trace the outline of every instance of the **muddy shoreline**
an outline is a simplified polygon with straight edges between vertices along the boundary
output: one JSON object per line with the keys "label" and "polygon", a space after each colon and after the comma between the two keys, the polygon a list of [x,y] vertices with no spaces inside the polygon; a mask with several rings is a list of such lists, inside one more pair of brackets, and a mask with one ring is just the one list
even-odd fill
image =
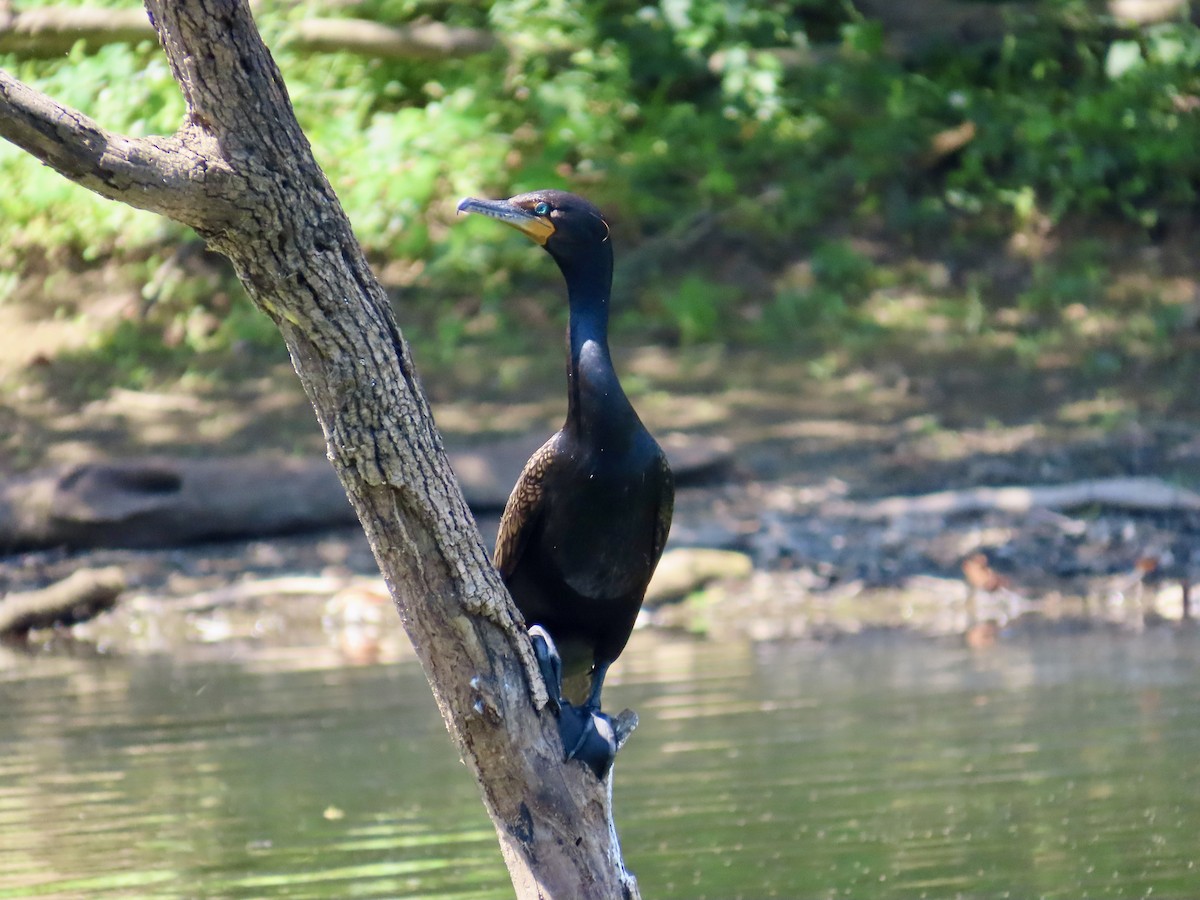
{"label": "muddy shoreline", "polygon": [[[963,640],[1003,640],[1027,627],[1141,627],[1180,620],[1183,588],[1200,574],[1200,515],[1191,510],[1155,511],[1092,506],[1020,513],[980,509],[968,513],[869,520],[840,512],[844,504],[979,487],[1062,485],[1086,479],[1145,477],[1186,489],[1200,485],[1200,397],[1149,376],[1103,385],[1070,371],[1010,372],[979,363],[947,367],[947,359],[919,353],[820,379],[796,356],[644,347],[618,354],[641,414],[654,433],[728,442],[729,464],[709,481],[680,489],[670,549],[713,548],[735,551],[750,563],[727,576],[708,574],[672,603],[652,604],[644,624],[720,639],[823,640],[876,631]],[[358,528],[152,551],[41,551],[0,556],[0,593],[41,587],[86,566],[121,566],[129,584],[115,611],[73,633],[104,652],[181,652],[190,647],[336,644],[364,618],[402,649],[398,618],[380,597],[374,561]],[[0,470],[9,475],[48,465],[146,455],[280,454],[319,459],[323,449],[308,403],[284,366],[229,385],[179,385],[167,392],[111,390],[101,399],[80,403],[52,388],[71,373],[54,363],[39,388],[30,380],[0,405],[0,422],[9,425]],[[472,382],[473,371],[429,382],[437,422],[449,447],[484,455],[492,445],[509,454],[526,436],[549,434],[561,421],[560,371],[533,360],[528,380],[515,388]],[[962,565],[982,553],[997,588],[971,587]],[[39,634],[35,647],[63,645],[67,635]],[[485,543],[490,547],[497,517],[480,520]],[[195,602],[222,592],[236,600],[224,605]],[[270,595],[271,580],[293,579],[279,596]]]}
{"label": "muddy shoreline", "polygon": [[[923,515],[873,520],[831,514],[831,503],[855,493],[834,477],[819,485],[751,477],[744,468],[720,482],[680,490],[675,525],[663,567],[683,579],[670,588],[653,588],[640,625],[709,639],[763,641],[796,640],[834,641],[853,636],[879,633],[965,641],[979,647],[1037,632],[1100,628],[1132,631],[1181,624],[1184,592],[1200,562],[1200,512],[1103,508],[1015,512],[986,510],[951,516]],[[353,663],[407,656],[407,645],[360,529],[345,527],[312,533],[157,550],[45,550],[0,557],[0,585],[9,592],[51,583],[82,567],[118,566],[128,585],[115,610],[71,629],[33,631],[28,648],[36,652],[163,653],[256,653],[267,647],[332,648]],[[491,513],[480,518],[481,534],[490,547],[499,517]],[[715,548],[729,553],[694,566],[688,554]]]}

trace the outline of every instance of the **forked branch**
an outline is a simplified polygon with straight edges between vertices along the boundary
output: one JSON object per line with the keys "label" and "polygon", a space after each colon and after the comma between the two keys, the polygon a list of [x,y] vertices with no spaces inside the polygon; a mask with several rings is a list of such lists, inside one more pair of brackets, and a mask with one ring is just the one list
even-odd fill
{"label": "forked branch", "polygon": [[220,161],[215,142],[199,130],[191,129],[169,137],[133,138],[107,131],[85,114],[66,106],[0,71],[0,135],[43,161],[69,179],[105,197],[158,213],[194,227],[202,210],[205,219],[213,219],[222,214],[219,206],[205,201],[199,183],[213,178],[212,167]]}

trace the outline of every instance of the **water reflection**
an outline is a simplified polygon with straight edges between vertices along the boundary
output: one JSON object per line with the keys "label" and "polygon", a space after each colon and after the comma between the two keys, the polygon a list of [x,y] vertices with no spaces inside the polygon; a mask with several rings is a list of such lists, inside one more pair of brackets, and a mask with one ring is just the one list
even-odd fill
{"label": "water reflection", "polygon": [[[636,708],[643,723],[618,761],[616,807],[626,853],[649,898],[1004,897],[1194,897],[1200,863],[1200,639],[1164,629],[1136,636],[1097,633],[998,645],[985,654],[931,641],[858,639],[835,644],[763,645],[698,643],[639,634],[612,680],[610,702]],[[291,653],[266,664],[36,658],[0,670],[0,899],[31,896],[412,897],[501,898],[512,894],[473,781],[453,753],[422,676],[413,663],[333,669]]]}

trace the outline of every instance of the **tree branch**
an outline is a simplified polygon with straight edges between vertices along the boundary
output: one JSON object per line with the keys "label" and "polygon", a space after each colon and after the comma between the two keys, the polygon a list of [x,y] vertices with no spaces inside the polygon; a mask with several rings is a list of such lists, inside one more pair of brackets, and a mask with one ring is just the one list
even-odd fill
{"label": "tree branch", "polygon": [[[452,736],[477,778],[519,898],[637,898],[637,883],[622,865],[606,789],[583,764],[565,761],[555,721],[545,708],[546,694],[520,617],[494,569],[444,454],[405,343],[345,216],[293,114],[281,76],[260,38],[244,0],[147,0],[146,4],[188,105],[187,126],[172,139],[152,144],[168,163],[81,118],[56,141],[59,112],[30,113],[31,101],[5,81],[5,104],[0,106],[0,135],[20,137],[25,147],[79,183],[118,199],[136,198],[193,226],[211,248],[229,257],[253,301],[276,321],[326,437],[329,456],[361,521]],[[113,185],[108,153],[132,146],[143,152],[116,152],[116,161],[153,160],[169,179],[162,187]]]}
{"label": "tree branch", "polygon": [[[312,18],[293,23],[285,39],[290,47],[305,52],[349,52],[378,58],[431,60],[455,58],[486,52],[497,44],[494,35],[483,29],[450,26],[440,22],[421,22],[404,25],[389,25],[367,19],[345,18]],[[155,31],[142,10],[59,6],[41,6],[17,12],[6,12],[4,2],[0,0],[0,53],[12,53],[28,57],[48,57],[66,54],[80,41],[92,52],[112,43],[136,43],[157,38]]]}
{"label": "tree branch", "polygon": [[0,52],[47,56],[67,54],[77,42],[82,41],[92,48],[116,42],[131,43],[155,39],[155,34],[142,10],[135,10],[44,6],[0,16]]}
{"label": "tree branch", "polygon": [[420,23],[402,26],[391,26],[370,20],[347,18],[316,18],[296,22],[287,39],[289,46],[309,52],[328,52],[345,51],[385,59],[439,59],[472,55],[487,51],[497,44],[491,32],[471,28],[452,27],[438,22]]}
{"label": "tree branch", "polygon": [[219,210],[207,202],[197,183],[213,177],[213,163],[217,161],[214,143],[199,132],[188,130],[175,136],[137,139],[109,132],[82,113],[61,104],[0,70],[0,135],[43,161],[67,178],[105,197],[158,213],[193,226],[202,211],[204,218],[213,218]]}
{"label": "tree branch", "polygon": [[1193,512],[1200,511],[1200,494],[1156,478],[1144,477],[1119,477],[1049,485],[993,487],[976,487],[911,496],[894,496],[871,501],[838,501],[826,505],[822,511],[825,515],[851,517],[866,520],[885,520],[916,516],[938,516],[943,518],[994,511],[1026,513],[1036,509],[1074,509],[1096,505],[1144,512],[1148,511]]}

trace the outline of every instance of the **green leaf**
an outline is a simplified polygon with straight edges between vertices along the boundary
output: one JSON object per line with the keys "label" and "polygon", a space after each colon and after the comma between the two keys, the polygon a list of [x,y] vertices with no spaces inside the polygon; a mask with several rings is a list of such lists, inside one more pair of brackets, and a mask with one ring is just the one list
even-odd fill
{"label": "green leaf", "polygon": [[1124,40],[1122,41],[1114,41],[1110,46],[1105,59],[1105,73],[1110,79],[1115,80],[1120,78],[1127,73],[1144,65],[1141,48],[1137,41]]}

